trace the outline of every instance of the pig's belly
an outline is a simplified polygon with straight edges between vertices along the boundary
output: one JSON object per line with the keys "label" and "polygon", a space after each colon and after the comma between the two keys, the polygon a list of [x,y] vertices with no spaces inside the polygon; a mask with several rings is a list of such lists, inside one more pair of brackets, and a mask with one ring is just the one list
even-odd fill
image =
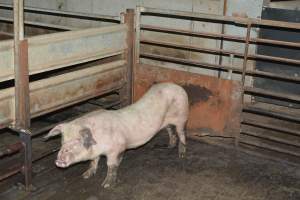
{"label": "pig's belly", "polygon": [[158,131],[154,131],[152,132],[148,132],[146,136],[138,136],[132,137],[129,139],[128,140],[127,145],[127,149],[130,149],[139,147],[145,144],[151,140],[155,135]]}
{"label": "pig's belly", "polygon": [[146,143],[150,140],[155,136],[157,132],[163,128],[162,126],[164,119],[164,114],[162,113],[156,113],[154,116],[152,113],[148,113],[141,117],[142,118],[137,117],[134,122],[135,123],[127,123],[127,130],[128,130],[126,134],[127,146],[129,148],[136,148]]}

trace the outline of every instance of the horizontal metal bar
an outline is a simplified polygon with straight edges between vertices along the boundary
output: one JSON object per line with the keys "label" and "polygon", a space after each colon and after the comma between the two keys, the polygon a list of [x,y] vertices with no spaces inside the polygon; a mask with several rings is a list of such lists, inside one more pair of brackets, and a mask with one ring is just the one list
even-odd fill
{"label": "horizontal metal bar", "polygon": [[[222,49],[218,49],[208,48],[198,47],[190,45],[174,44],[176,43],[164,42],[151,40],[145,39],[141,39],[141,43],[146,44],[161,46],[165,46],[171,48],[177,48],[185,50],[200,51],[198,52],[212,53],[226,55],[233,55],[237,57],[242,57],[245,56],[241,53],[236,52]],[[283,62],[293,64],[300,64],[300,60],[289,59],[285,58],[275,57],[271,56],[254,54],[254,55],[249,54],[248,57],[250,59],[260,59],[272,61]]]}
{"label": "horizontal metal bar", "polygon": [[106,109],[109,108],[116,106],[121,104],[121,101],[114,102],[108,103],[110,104],[105,105],[98,103],[95,101],[89,101],[89,104],[95,105]]}
{"label": "horizontal metal bar", "polygon": [[32,138],[34,138],[40,136],[42,134],[43,134],[48,131],[55,127],[57,125],[61,123],[62,123],[64,122],[59,122],[59,123],[48,125],[32,132]]}
{"label": "horizontal metal bar", "polygon": [[1,181],[10,177],[22,171],[23,166],[19,165],[17,165],[15,166],[10,168],[10,171],[2,175],[0,175],[0,181]]}
{"label": "horizontal metal bar", "polygon": [[12,33],[4,32],[0,31],[0,35],[3,35],[13,37],[15,35]]}
{"label": "horizontal metal bar", "polygon": [[33,163],[43,159],[44,158],[49,156],[59,151],[61,147],[59,146],[60,147],[55,148],[40,155],[32,160]]}
{"label": "horizontal metal bar", "polygon": [[249,54],[249,58],[264,60],[274,62],[278,62],[290,64],[296,65],[300,65],[300,60],[290,59],[289,58],[277,57],[265,55],[253,54]]}
{"label": "horizontal metal bar", "polygon": [[143,44],[153,45],[158,46],[162,46],[170,48],[174,48],[184,50],[200,52],[208,53],[213,54],[211,53],[215,54],[230,55],[232,55],[231,54],[236,56],[237,57],[243,57],[243,54],[241,53],[236,52],[227,50],[221,49],[205,48],[191,45],[177,44],[169,42],[158,41],[141,38],[140,42]]}
{"label": "horizontal metal bar", "polygon": [[243,144],[254,146],[270,150],[286,154],[292,155],[298,157],[300,157],[300,154],[296,152],[288,150],[289,149],[282,148],[272,145],[266,144],[262,142],[259,142],[251,140],[251,141],[247,139],[247,140],[242,137],[241,138],[240,143]]}
{"label": "horizontal metal bar", "polygon": [[141,53],[139,57],[144,58],[158,60],[163,60],[168,62],[184,64],[189,65],[201,67],[210,69],[215,70],[217,69],[222,70],[228,71],[229,70],[233,70],[234,72],[239,71],[237,72],[241,72],[241,70],[230,66],[220,65],[216,64],[212,64],[204,62],[200,62],[192,60],[184,59],[180,58],[176,58],[168,56],[160,55],[146,53]]}
{"label": "horizontal metal bar", "polygon": [[300,136],[300,131],[296,130],[293,130],[289,128],[282,127],[277,125],[262,123],[261,122],[247,119],[243,121],[242,120],[242,124],[253,126],[257,127],[271,130],[276,131],[282,132],[293,135]]}
{"label": "horizontal metal bar", "polygon": [[[79,30],[79,28],[69,26],[59,25],[47,23],[41,22],[37,22],[25,20],[24,23],[25,25],[30,26],[45,28],[50,29],[61,30],[65,31],[74,30]],[[0,17],[0,21],[13,24],[13,19],[8,18],[4,17]]]}
{"label": "horizontal metal bar", "polygon": [[142,14],[145,13],[152,15],[165,15],[166,17],[171,16],[184,18],[203,19],[214,21],[223,22],[235,23],[242,24],[246,24],[250,23],[254,25],[266,26],[282,28],[299,29],[300,29],[300,25],[299,23],[295,23],[280,21],[269,20],[265,20],[250,18],[235,17],[229,16],[218,15],[201,13],[182,11],[171,10],[154,8],[145,7],[141,7],[140,10]]}
{"label": "horizontal metal bar", "polygon": [[245,105],[243,109],[244,111],[254,113],[263,115],[267,116],[274,117],[281,119],[297,122],[300,122],[300,116],[284,113],[274,111],[260,108],[256,107],[253,105]]}
{"label": "horizontal metal bar", "polygon": [[277,40],[268,39],[260,38],[252,38],[250,41],[253,43],[258,43],[273,45],[284,46],[289,47],[300,48],[300,43],[298,42],[292,42]]}
{"label": "horizontal metal bar", "polygon": [[[141,29],[144,30],[157,32],[161,32],[173,34],[177,34],[189,36],[200,37],[215,39],[222,40],[229,40],[237,42],[245,42],[245,37],[235,36],[226,34],[218,33],[203,32],[197,31],[192,31],[184,30],[169,28],[162,27],[149,25],[141,25]],[[267,39],[259,38],[250,38],[250,43],[264,44],[271,45],[283,46],[287,47],[300,48],[300,43],[283,41]]]}
{"label": "horizontal metal bar", "polygon": [[[202,67],[214,70],[222,70],[227,71],[231,70],[235,73],[242,73],[242,69],[241,69],[234,67],[223,65],[213,64],[202,62],[192,60],[177,58],[172,57],[168,56],[158,55],[146,53],[142,53],[140,56],[144,58],[152,59],[157,60],[163,60],[169,62],[195,66]],[[294,77],[277,74],[272,73],[270,72],[266,72],[255,70],[247,70],[245,74],[254,76],[255,75],[267,77],[279,79],[290,81],[295,81],[299,82],[300,81],[300,77]]]}
{"label": "horizontal metal bar", "polygon": [[[111,56],[122,54],[127,47],[126,40],[127,26],[123,24],[119,25],[116,25],[105,27],[74,31],[55,33],[32,37],[28,38],[29,50],[28,60],[29,64],[29,73],[30,75],[65,67]],[[0,77],[0,82],[14,78],[13,58],[13,41],[12,41],[0,42],[0,49],[1,56],[0,63],[0,68],[1,72]]]}
{"label": "horizontal metal bar", "polygon": [[176,34],[191,36],[202,37],[210,38],[215,39],[221,39],[232,40],[242,42],[246,41],[245,40],[245,38],[237,36],[233,36],[225,34],[218,33],[202,32],[196,31],[182,30],[178,29],[161,27],[157,26],[147,25],[141,25],[141,29],[144,30],[158,32],[162,32]]}
{"label": "horizontal metal bar", "polygon": [[[80,102],[121,88],[126,83],[125,79],[126,67],[125,68],[126,60],[121,60],[109,63],[91,67],[84,69],[71,72],[49,78],[44,79],[30,83],[30,100],[31,116],[35,117],[60,109]],[[7,88],[9,89],[2,90],[0,94],[0,125],[7,125],[13,122],[13,114],[14,88]]]}
{"label": "horizontal metal bar", "polygon": [[287,81],[291,81],[300,82],[300,77],[288,76],[280,74],[276,74],[271,72],[267,72],[256,70],[247,70],[246,73],[248,75],[253,75],[253,76],[255,75],[267,77],[271,78],[284,80]]}
{"label": "horizontal metal bar", "polygon": [[296,141],[292,141],[285,139],[273,136],[274,135],[269,135],[258,133],[257,131],[244,129],[242,128],[241,134],[247,135],[249,136],[253,136],[255,137],[264,139],[276,142],[283,144],[289,145],[297,147],[300,147],[300,143]]}
{"label": "horizontal metal bar", "polygon": [[268,96],[280,99],[284,99],[288,100],[295,101],[299,102],[300,100],[300,96],[298,95],[282,93],[277,92],[273,92],[268,90],[257,88],[249,87],[245,87],[245,91],[250,93],[259,95],[264,96]]}
{"label": "horizontal metal bar", "polygon": [[[15,165],[17,166],[10,167],[9,171],[4,174],[0,175],[0,181],[2,181],[10,177],[15,175],[20,172],[22,172],[24,167],[20,165]],[[52,154],[57,152],[58,150],[59,152],[60,147],[58,148],[56,148],[48,152],[44,153],[38,157],[32,160],[32,162],[36,162],[50,155],[52,155]]]}
{"label": "horizontal metal bar", "polygon": [[[91,20],[106,21],[114,23],[120,23],[120,17],[118,16],[112,16],[95,14],[91,14],[78,12],[74,12],[57,10],[45,9],[41,8],[29,7],[25,6],[24,9],[25,13],[33,13],[49,15],[60,16],[72,18],[81,18],[89,20]],[[4,9],[11,10],[13,9],[13,6],[8,4],[0,4],[0,9]]]}
{"label": "horizontal metal bar", "polygon": [[13,154],[19,151],[23,148],[23,146],[21,142],[17,142],[17,143],[5,146],[0,152],[0,158],[6,156]]}

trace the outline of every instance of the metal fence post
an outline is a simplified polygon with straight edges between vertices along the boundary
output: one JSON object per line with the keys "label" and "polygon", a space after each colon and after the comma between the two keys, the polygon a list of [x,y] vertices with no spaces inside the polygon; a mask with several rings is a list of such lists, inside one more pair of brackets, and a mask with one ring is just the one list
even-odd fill
{"label": "metal fence post", "polygon": [[32,178],[31,171],[32,166],[31,143],[31,134],[28,130],[30,126],[30,112],[29,89],[29,81],[28,58],[28,45],[27,40],[24,40],[24,0],[14,0],[14,8],[13,6],[14,14],[14,59],[15,81],[15,125],[14,129],[20,134],[20,138],[24,147],[23,149],[24,159],[24,165],[22,169],[25,179],[25,189],[28,191],[31,187]]}
{"label": "metal fence post", "polygon": [[[242,75],[242,81],[241,79],[242,85],[241,101],[242,108],[240,109],[243,109],[244,105],[245,88],[246,74],[247,70],[247,66],[249,55],[249,49],[251,37],[251,31],[252,23],[250,22],[247,23],[247,28],[245,40],[244,58],[243,62]],[[235,145],[238,146],[239,144],[240,139],[240,135],[241,133],[239,132],[235,139]],[[242,116],[241,119],[241,123],[239,124],[242,124]]]}
{"label": "metal fence post", "polygon": [[127,62],[126,87],[125,85],[124,93],[126,93],[122,96],[126,96],[123,98],[124,102],[123,105],[128,105],[132,103],[133,101],[133,79],[135,62],[134,55],[134,46],[135,32],[134,28],[135,16],[135,10],[133,9],[128,9],[125,11],[127,12],[122,14],[122,23],[126,24],[128,29],[127,30],[127,40],[126,38],[127,45],[127,49],[124,56]]}

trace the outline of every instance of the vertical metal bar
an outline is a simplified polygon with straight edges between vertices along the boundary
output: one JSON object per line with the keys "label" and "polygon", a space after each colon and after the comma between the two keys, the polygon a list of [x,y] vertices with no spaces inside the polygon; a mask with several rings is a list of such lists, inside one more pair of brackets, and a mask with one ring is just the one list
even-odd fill
{"label": "vertical metal bar", "polygon": [[[234,66],[234,54],[230,54],[230,67],[233,68]],[[228,73],[227,78],[228,80],[232,80],[232,75],[233,71],[231,68],[229,71],[228,69]]]}
{"label": "vertical metal bar", "polygon": [[24,173],[25,181],[25,189],[28,191],[31,187],[32,178],[31,173],[32,164],[31,155],[31,134],[28,130],[30,126],[30,113],[29,90],[28,57],[28,45],[27,40],[24,40],[24,0],[14,0],[14,59],[15,81],[15,126],[18,131],[20,135],[20,138],[24,147],[23,149],[24,159],[24,164],[22,172]]}
{"label": "vertical metal bar", "polygon": [[135,10],[133,9],[127,9],[126,12],[121,14],[121,23],[123,23],[127,25],[127,39],[126,37],[127,48],[126,52],[124,54],[124,58],[127,62],[126,63],[127,67],[126,78],[126,86],[120,90],[121,106],[125,106],[131,104],[133,99],[133,77],[134,57],[134,26]]}
{"label": "vertical metal bar", "polygon": [[28,191],[30,191],[32,187],[32,147],[31,132],[27,131],[29,130],[21,129],[19,132],[21,141],[22,141],[24,148],[23,154],[24,156],[24,164],[22,170],[23,175],[24,173],[25,190]]}
{"label": "vertical metal bar", "polygon": [[136,31],[135,38],[135,63],[140,63],[140,42],[141,26],[141,12],[145,9],[142,7],[138,7],[136,8],[136,12],[135,29],[135,33]]}
{"label": "vertical metal bar", "polygon": [[24,40],[24,27],[23,10],[19,5],[23,5],[23,0],[14,0],[14,61],[15,69],[14,67],[15,73],[15,117],[16,127],[21,127],[27,129],[30,125],[30,118],[29,111],[30,113],[29,104],[29,87],[28,64],[28,44],[26,40]]}
{"label": "vertical metal bar", "polygon": [[244,90],[246,75],[247,66],[249,51],[250,40],[251,32],[251,28],[252,24],[249,22],[247,25],[247,32],[245,42],[244,58],[243,62],[242,79],[243,92],[242,95],[244,95]]}
{"label": "vertical metal bar", "polygon": [[[248,60],[249,50],[250,41],[251,33],[251,26],[252,26],[251,22],[248,22],[247,25],[247,29],[245,41],[244,58],[243,62],[242,77],[242,87],[241,102],[242,100],[241,105],[244,106],[244,101],[245,87],[246,73]],[[239,145],[240,137],[240,132],[236,137],[235,141],[235,145],[237,146]],[[241,116],[241,123],[242,121],[243,120]]]}
{"label": "vertical metal bar", "polygon": [[[226,16],[227,12],[227,0],[224,0],[223,5],[223,16]],[[220,50],[223,50],[224,46],[224,38],[221,38],[220,45]],[[223,56],[220,52],[219,57],[219,65],[222,65],[223,61]],[[222,34],[226,33],[225,32],[225,23],[222,23],[221,35]],[[218,72],[218,78],[221,78],[222,71],[220,69]]]}
{"label": "vertical metal bar", "polygon": [[135,64],[134,53],[134,39],[135,34],[134,30],[135,22],[135,10],[133,9],[127,9],[126,12],[124,22],[127,26],[128,27],[127,36],[127,51],[126,55],[127,65],[127,93],[127,103],[130,104],[132,103],[133,99],[133,69]]}

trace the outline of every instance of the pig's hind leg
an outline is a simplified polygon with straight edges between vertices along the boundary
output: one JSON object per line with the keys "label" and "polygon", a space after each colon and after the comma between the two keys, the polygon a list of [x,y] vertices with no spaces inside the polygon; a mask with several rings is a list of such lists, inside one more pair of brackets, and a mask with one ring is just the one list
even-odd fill
{"label": "pig's hind leg", "polygon": [[176,126],[174,125],[168,125],[166,128],[167,131],[169,136],[169,143],[168,148],[172,148],[176,147],[177,141],[176,130]]}
{"label": "pig's hind leg", "polygon": [[185,127],[185,123],[183,124],[177,125],[176,128],[179,139],[178,149],[179,157],[180,158],[184,158],[186,153],[186,140]]}
{"label": "pig's hind leg", "polygon": [[108,169],[106,177],[103,183],[102,184],[103,187],[106,188],[112,187],[116,185],[117,179],[117,174],[118,168],[123,158],[123,153],[119,153],[119,154],[114,153],[112,154],[107,155],[107,165]]}
{"label": "pig's hind leg", "polygon": [[97,168],[98,168],[98,164],[100,156],[97,157],[93,160],[91,161],[89,169],[83,173],[83,178],[86,179],[90,178],[92,175],[96,174]]}

